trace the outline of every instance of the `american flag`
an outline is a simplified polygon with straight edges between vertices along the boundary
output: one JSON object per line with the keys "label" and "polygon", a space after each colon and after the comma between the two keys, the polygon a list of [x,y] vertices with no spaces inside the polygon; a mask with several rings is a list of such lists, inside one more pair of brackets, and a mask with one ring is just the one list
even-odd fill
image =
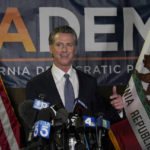
{"label": "american flag", "polygon": [[8,96],[5,88],[1,76],[0,78],[0,150],[19,150],[20,148],[20,125],[15,115],[14,109],[12,108],[10,100]]}

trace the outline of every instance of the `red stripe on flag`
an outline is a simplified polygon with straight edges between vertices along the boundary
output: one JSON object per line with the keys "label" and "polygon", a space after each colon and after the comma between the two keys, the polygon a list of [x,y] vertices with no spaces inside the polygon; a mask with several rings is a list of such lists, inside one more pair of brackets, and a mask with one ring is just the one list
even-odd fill
{"label": "red stripe on flag", "polygon": [[0,123],[0,148],[3,150],[10,150],[9,145],[7,139],[7,137],[5,135],[5,131],[4,133],[3,127],[1,123],[1,120]]}
{"label": "red stripe on flag", "polygon": [[[116,140],[118,145],[119,145],[120,150],[142,150],[131,127],[128,121],[128,119],[126,119],[124,120],[119,122],[112,125],[111,126],[111,130],[113,134],[114,137],[113,138],[111,137],[109,138],[113,141],[112,142],[116,148],[114,141]],[[115,138],[115,140],[112,139]]]}
{"label": "red stripe on flag", "polygon": [[[0,95],[3,103],[5,107],[5,109],[9,118],[9,123],[10,121],[11,127],[13,132],[19,147],[20,147],[21,143],[20,138],[20,125],[15,115],[14,109],[12,108],[9,97],[8,96],[2,80],[0,76]],[[10,135],[5,135],[8,136]],[[6,150],[8,149],[3,149]],[[0,140],[1,142],[1,138]]]}

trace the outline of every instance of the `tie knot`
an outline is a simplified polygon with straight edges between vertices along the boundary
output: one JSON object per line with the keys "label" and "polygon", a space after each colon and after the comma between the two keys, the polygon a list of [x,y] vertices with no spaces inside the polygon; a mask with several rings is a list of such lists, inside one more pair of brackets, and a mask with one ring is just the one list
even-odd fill
{"label": "tie knot", "polygon": [[67,79],[69,79],[70,75],[68,74],[64,74],[64,77]]}

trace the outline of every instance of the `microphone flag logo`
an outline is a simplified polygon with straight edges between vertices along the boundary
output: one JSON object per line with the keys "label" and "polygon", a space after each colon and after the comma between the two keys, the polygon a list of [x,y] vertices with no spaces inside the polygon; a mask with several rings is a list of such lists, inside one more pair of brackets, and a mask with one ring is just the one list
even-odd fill
{"label": "microphone flag logo", "polygon": [[50,134],[50,130],[51,126],[50,122],[47,122],[45,121],[40,120],[36,122],[34,126],[34,128],[33,137],[37,137],[37,136],[41,137],[46,138],[48,139]]}

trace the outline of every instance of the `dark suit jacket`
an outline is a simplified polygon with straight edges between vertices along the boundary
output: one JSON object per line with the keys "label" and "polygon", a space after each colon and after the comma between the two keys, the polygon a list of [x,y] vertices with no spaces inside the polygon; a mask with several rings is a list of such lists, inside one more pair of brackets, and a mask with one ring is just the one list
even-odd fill
{"label": "dark suit jacket", "polygon": [[[113,108],[110,104],[106,103],[109,101],[101,97],[99,92],[97,89],[97,83],[95,78],[76,69],[77,74],[79,82],[79,95],[78,97],[87,105],[90,112],[102,112],[105,114],[105,118],[111,121],[111,123],[113,123],[119,120],[120,120],[120,118],[118,114]],[[33,78],[27,83],[26,90],[26,99],[30,99],[35,100],[33,99],[38,98],[39,94],[44,94],[45,96],[45,100],[50,102],[51,104],[51,105],[59,103],[61,103],[61,99],[57,89],[51,72],[51,68],[46,71]]]}

